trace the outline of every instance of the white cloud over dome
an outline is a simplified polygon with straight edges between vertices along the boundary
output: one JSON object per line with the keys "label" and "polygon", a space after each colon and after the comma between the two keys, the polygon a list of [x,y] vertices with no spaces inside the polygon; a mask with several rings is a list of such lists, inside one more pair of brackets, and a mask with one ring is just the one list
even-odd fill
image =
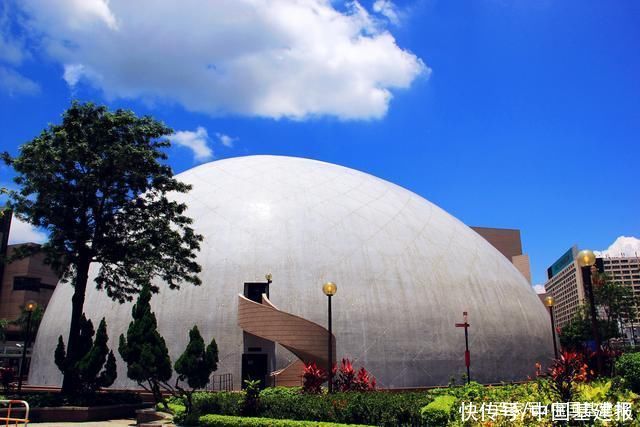
{"label": "white cloud over dome", "polygon": [[20,4],[28,17],[32,34],[37,34],[48,54],[65,66],[67,80],[74,85],[83,80],[102,90],[108,98],[140,98],[148,101],[177,103],[189,110],[215,115],[227,113],[262,117],[303,119],[312,116],[336,116],[342,119],[370,119],[384,117],[392,97],[392,90],[408,88],[420,74],[428,75],[430,70],[417,56],[398,46],[394,37],[381,25],[379,20],[356,2],[348,3],[345,11],[337,10],[330,0],[224,0],[213,2],[180,2],[152,0],[60,0],[26,0]]}
{"label": "white cloud over dome", "polygon": [[209,138],[207,130],[204,127],[198,126],[195,131],[178,131],[168,137],[170,141],[174,144],[190,149],[194,156],[194,160],[199,161],[205,161],[213,158],[213,151],[208,144]]}
{"label": "white cloud over dome", "polygon": [[594,251],[595,255],[601,257],[627,257],[640,256],[640,239],[636,238],[637,237],[619,236],[609,247],[609,248],[603,251]]}

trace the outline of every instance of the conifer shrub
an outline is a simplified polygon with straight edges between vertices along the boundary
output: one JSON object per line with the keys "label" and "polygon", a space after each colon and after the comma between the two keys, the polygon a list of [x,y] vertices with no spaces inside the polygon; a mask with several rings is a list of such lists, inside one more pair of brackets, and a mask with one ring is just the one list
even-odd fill
{"label": "conifer shrub", "polygon": [[65,376],[69,375],[73,376],[78,387],[74,392],[79,393],[92,393],[101,388],[110,387],[117,377],[115,356],[107,346],[108,338],[106,320],[102,319],[96,332],[94,332],[93,324],[83,314],[80,319],[80,334],[78,344],[78,351],[79,359],[73,362],[67,355],[63,338],[60,335],[54,355],[56,365]]}

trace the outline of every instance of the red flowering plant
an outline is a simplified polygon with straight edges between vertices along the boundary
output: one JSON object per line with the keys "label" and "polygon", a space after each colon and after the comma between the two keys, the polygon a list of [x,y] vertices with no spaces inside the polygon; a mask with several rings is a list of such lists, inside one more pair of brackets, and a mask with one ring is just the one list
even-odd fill
{"label": "red flowering plant", "polygon": [[350,360],[348,359],[342,359],[341,365],[334,380],[334,384],[337,390],[345,392],[346,391],[366,391],[375,390],[376,386],[376,380],[363,366],[356,372]]}
{"label": "red flowering plant", "polygon": [[581,353],[573,351],[563,351],[559,359],[555,359],[548,371],[550,380],[549,383],[550,388],[554,391],[563,402],[571,402],[575,389],[577,383],[585,382],[588,380],[590,373],[584,357]]}
{"label": "red flowering plant", "polygon": [[303,373],[303,393],[318,394],[321,392],[321,387],[323,383],[327,380],[327,376],[326,371],[320,368],[319,369],[315,363],[306,364],[305,362]]}

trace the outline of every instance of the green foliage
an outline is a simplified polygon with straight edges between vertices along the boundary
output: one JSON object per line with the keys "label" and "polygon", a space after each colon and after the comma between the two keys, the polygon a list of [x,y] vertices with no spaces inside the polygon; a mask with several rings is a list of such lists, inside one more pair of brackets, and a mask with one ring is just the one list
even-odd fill
{"label": "green foliage", "polygon": [[615,367],[618,374],[623,377],[629,388],[636,393],[640,393],[640,353],[624,353],[616,362]]}
{"label": "green foliage", "polygon": [[54,356],[56,365],[66,375],[72,375],[77,379],[73,382],[80,388],[76,392],[93,392],[101,388],[111,386],[117,377],[115,357],[107,345],[108,339],[106,322],[103,317],[93,340],[94,330],[91,321],[85,318],[84,313],[81,319],[80,339],[81,358],[77,361],[70,360],[67,356],[63,339],[60,335]]}
{"label": "green foliage", "polygon": [[208,384],[211,373],[217,369],[218,355],[217,343],[213,339],[205,351],[204,341],[196,325],[192,329],[189,333],[189,342],[184,352],[176,362],[174,367],[179,376],[179,381],[187,381],[188,385],[193,389],[205,387]]}
{"label": "green foliage", "polygon": [[219,415],[206,415],[199,418],[199,425],[206,427],[262,427],[266,426],[275,427],[334,427],[351,426],[354,424],[343,424],[326,422],[306,421],[300,421],[277,419],[261,418],[239,417]]}
{"label": "green foliage", "polygon": [[454,411],[454,405],[456,402],[456,397],[449,395],[442,395],[436,397],[433,401],[421,409],[421,415],[424,425],[429,426],[441,426],[446,424]]}
{"label": "green foliage", "polygon": [[599,274],[595,276],[594,291],[595,303],[603,309],[605,319],[613,328],[616,322],[631,319],[636,319],[637,315],[636,307],[637,303],[633,288],[616,281],[610,276],[606,274]]}
{"label": "green foliage", "polygon": [[[591,320],[588,308],[584,305],[579,308],[574,316],[567,325],[562,328],[559,335],[560,342],[563,348],[569,350],[580,350],[584,348],[586,342],[593,339]],[[601,341],[604,342],[619,335],[617,329],[616,325],[598,318],[597,323],[599,330]]]}
{"label": "green foliage", "polygon": [[[432,397],[423,392],[404,392],[400,393],[384,392],[351,392],[315,395],[302,393],[300,387],[277,387],[264,389],[260,393],[257,415],[262,417],[282,419],[305,420],[389,426],[406,425],[420,425],[420,409],[431,401]],[[201,392],[195,394],[193,400],[193,413],[205,414],[242,415],[245,393],[229,392]]]}
{"label": "green foliage", "polygon": [[253,416],[257,414],[258,408],[260,391],[261,381],[259,380],[244,380],[245,388],[245,396],[243,406],[243,415]]}
{"label": "green foliage", "polygon": [[132,311],[132,320],[128,328],[126,337],[121,334],[119,345],[119,353],[127,365],[127,376],[138,383],[142,387],[153,394],[156,403],[164,402],[160,386],[170,380],[172,373],[171,362],[165,340],[159,333],[157,329],[157,320],[150,307],[151,291],[149,286],[144,286]]}
{"label": "green foliage", "polygon": [[[192,329],[189,333],[189,342],[183,354],[179,357],[174,366],[175,371],[178,375],[176,383],[176,388],[179,394],[186,398],[185,404],[187,413],[190,414],[192,409],[192,396],[195,389],[203,388],[208,384],[211,374],[217,369],[218,357],[218,349],[214,338],[205,349],[204,341],[196,325]],[[186,381],[191,390],[188,390],[180,386],[178,383]]]}
{"label": "green foliage", "polygon": [[[462,423],[459,410],[461,402],[480,404],[484,402],[539,402],[545,406],[558,401],[558,396],[548,384],[549,379],[540,377],[537,381],[520,384],[505,384],[497,386],[485,386],[473,382],[468,385],[437,389],[421,392],[390,392],[380,391],[325,394],[303,394],[300,387],[291,388],[279,387],[263,389],[260,394],[257,416],[262,418],[241,418],[236,416],[241,413],[245,392],[200,392],[195,394],[193,399],[194,409],[191,415],[186,417],[181,399],[173,399],[169,404],[176,414],[175,421],[183,423],[192,422],[199,418],[201,425],[291,425],[283,423],[308,421],[314,426],[326,423],[364,424],[383,426],[446,426],[459,427],[477,424]],[[600,403],[631,402],[635,414],[640,408],[640,397],[613,381],[580,384],[576,400]],[[528,414],[513,421],[505,417],[483,424],[498,427],[517,427],[553,426],[550,416],[541,420]],[[229,421],[225,416],[235,416]]]}
{"label": "green foliage", "polygon": [[[172,133],[171,129],[151,117],[137,117],[133,112],[124,110],[110,111],[104,106],[74,102],[63,115],[61,124],[50,125],[32,140],[22,145],[18,157],[12,158],[6,151],[1,157],[16,173],[14,181],[20,188],[16,191],[9,191],[9,207],[13,209],[17,217],[35,226],[49,230],[48,241],[39,249],[45,253],[45,260],[66,280],[71,280],[74,287],[71,307],[72,313],[66,358],[74,364],[84,355],[79,347],[80,319],[82,315],[90,265],[96,261],[100,265],[95,278],[96,288],[105,290],[110,297],[121,302],[132,298],[147,284],[154,293],[159,290],[151,284],[152,277],[160,277],[172,290],[184,282],[198,285],[200,268],[195,259],[202,238],[191,227],[192,220],[184,215],[187,205],[167,199],[170,192],[186,193],[191,187],[174,179],[172,169],[163,162],[168,158],[164,151],[171,143],[164,137]],[[64,392],[75,391],[75,376],[65,376],[63,387]],[[15,256],[27,256],[28,252],[22,251]]]}

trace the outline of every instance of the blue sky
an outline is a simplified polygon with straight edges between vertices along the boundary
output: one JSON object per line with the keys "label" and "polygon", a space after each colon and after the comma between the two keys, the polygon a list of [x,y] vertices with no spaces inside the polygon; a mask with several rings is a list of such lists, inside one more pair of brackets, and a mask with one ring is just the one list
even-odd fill
{"label": "blue sky", "polygon": [[[640,158],[640,2],[479,0],[471,2],[433,1],[366,1],[349,3],[309,0],[297,3],[273,0],[249,7],[241,1],[196,6],[194,1],[177,4],[95,0],[51,2],[44,0],[7,1],[0,4],[0,121],[2,148],[16,154],[18,145],[34,137],[48,123],[56,121],[72,99],[89,100],[153,115],[178,131],[170,156],[176,173],[211,159],[253,154],[275,154],[308,157],[356,168],[402,185],[435,203],[468,224],[521,229],[524,249],[531,257],[534,284],[544,282],[546,267],[572,245],[605,250],[619,235],[640,236],[640,198],[638,166]],[[6,185],[12,173],[3,167],[0,181]]]}

